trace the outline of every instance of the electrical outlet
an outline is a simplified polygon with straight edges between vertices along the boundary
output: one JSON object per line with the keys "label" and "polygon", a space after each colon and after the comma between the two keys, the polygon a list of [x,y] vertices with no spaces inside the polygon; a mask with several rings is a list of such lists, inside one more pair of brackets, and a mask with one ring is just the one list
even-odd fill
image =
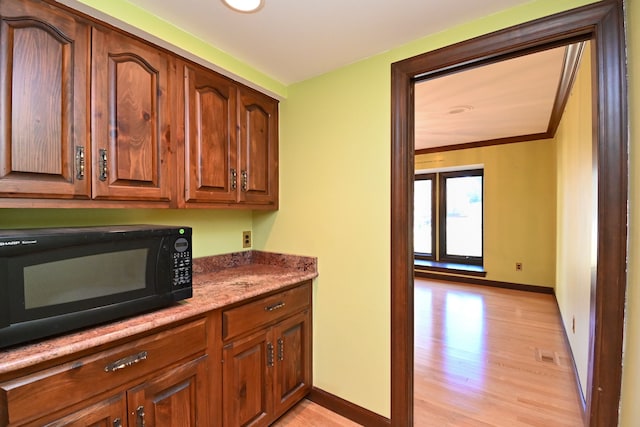
{"label": "electrical outlet", "polygon": [[516,262],[515,267],[516,271],[522,271],[523,267],[522,263],[520,262]]}
{"label": "electrical outlet", "polygon": [[242,234],[242,247],[245,248],[251,248],[252,244],[251,235],[251,231],[243,231]]}

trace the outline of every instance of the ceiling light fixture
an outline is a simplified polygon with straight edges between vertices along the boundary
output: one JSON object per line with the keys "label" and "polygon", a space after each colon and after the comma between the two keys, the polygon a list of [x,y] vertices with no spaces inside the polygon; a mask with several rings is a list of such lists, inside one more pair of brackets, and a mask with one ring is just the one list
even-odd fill
{"label": "ceiling light fixture", "polygon": [[222,0],[224,4],[235,11],[243,13],[252,13],[258,11],[264,4],[264,0]]}
{"label": "ceiling light fixture", "polygon": [[458,106],[454,106],[449,108],[449,109],[446,114],[452,115],[465,113],[470,111],[473,110],[473,106],[469,105],[460,105]]}

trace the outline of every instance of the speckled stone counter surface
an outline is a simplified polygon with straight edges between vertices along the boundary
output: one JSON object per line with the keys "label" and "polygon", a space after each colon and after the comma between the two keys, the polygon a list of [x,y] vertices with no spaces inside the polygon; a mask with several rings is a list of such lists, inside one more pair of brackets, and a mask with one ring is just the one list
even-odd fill
{"label": "speckled stone counter surface", "polygon": [[256,251],[245,251],[236,253],[193,259],[193,297],[166,308],[54,338],[42,340],[32,344],[0,350],[0,374],[22,369],[36,364],[125,338],[239,302],[317,277],[317,258],[288,255]]}

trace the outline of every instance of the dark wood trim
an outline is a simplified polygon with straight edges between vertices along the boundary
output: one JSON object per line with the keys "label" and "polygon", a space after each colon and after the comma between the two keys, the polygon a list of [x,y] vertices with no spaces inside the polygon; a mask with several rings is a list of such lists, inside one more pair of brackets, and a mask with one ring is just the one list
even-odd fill
{"label": "dark wood trim", "polygon": [[391,241],[391,331],[391,426],[396,427],[413,426],[413,364],[414,306],[413,267],[412,263],[413,251],[412,233],[413,229],[413,188],[414,162],[413,92],[412,79],[416,74],[405,62],[392,64],[391,71],[391,136],[392,140],[391,155],[391,219],[390,223]]}
{"label": "dark wood trim", "polygon": [[465,149],[470,149],[489,146],[507,144],[540,140],[552,138],[548,133],[536,133],[538,134],[533,134],[510,137],[501,138],[482,141],[450,145],[416,150],[415,155],[427,154]]}
{"label": "dark wood trim", "polygon": [[388,427],[392,424],[389,419],[382,416],[320,389],[313,387],[307,397],[307,399],[329,410],[364,426],[373,427]]}
{"label": "dark wood trim", "polygon": [[597,133],[595,137],[594,158],[598,172],[598,230],[597,269],[594,273],[595,279],[592,283],[592,334],[593,346],[591,350],[587,404],[591,426],[617,425],[622,371],[622,353],[625,313],[628,179],[628,121],[623,8],[620,2],[612,1],[605,4],[608,8],[602,15],[594,32],[596,48],[594,54],[595,67],[594,82],[597,89],[594,99],[594,127]]}
{"label": "dark wood trim", "polygon": [[472,264],[483,266],[484,244],[484,199],[483,201],[481,235],[482,255],[478,257],[447,254],[447,180],[451,178],[478,176],[482,177],[482,192],[484,195],[484,169],[468,169],[466,170],[460,170],[438,173],[438,192],[439,202],[438,221],[439,236],[438,261],[445,263]]}
{"label": "dark wood trim", "polygon": [[595,158],[598,174],[598,225],[597,270],[593,273],[592,294],[591,346],[587,402],[588,426],[595,427],[617,425],[622,373],[622,352],[626,281],[626,249],[627,239],[626,216],[628,183],[627,154],[627,137],[628,121],[626,99],[623,10],[620,0],[605,0],[482,36],[394,63],[391,67],[391,137],[392,141],[391,166],[391,353],[391,418],[393,427],[413,425],[413,258],[411,237],[412,229],[412,178],[414,169],[413,124],[413,83],[416,78],[459,71],[503,58],[587,39],[594,39],[594,100]]}
{"label": "dark wood trim", "polygon": [[437,216],[436,209],[437,205],[436,200],[436,195],[438,194],[437,181],[437,173],[422,173],[420,174],[416,174],[414,184],[415,186],[415,181],[422,180],[427,180],[431,181],[431,197],[430,204],[432,224],[431,239],[431,254],[420,253],[416,253],[416,258],[427,260],[436,260],[436,234],[437,230],[436,223]]}
{"label": "dark wood trim", "polygon": [[422,270],[415,270],[415,277],[444,281],[494,287],[508,289],[547,294],[554,294],[554,289],[550,287],[497,281],[468,276],[460,276],[448,274],[439,274],[439,273]]}
{"label": "dark wood trim", "polygon": [[554,138],[560,122],[574,83],[576,78],[585,44],[583,41],[575,44],[568,46],[566,50],[563,62],[563,68],[560,82],[556,93],[555,100],[547,130],[547,134]]}

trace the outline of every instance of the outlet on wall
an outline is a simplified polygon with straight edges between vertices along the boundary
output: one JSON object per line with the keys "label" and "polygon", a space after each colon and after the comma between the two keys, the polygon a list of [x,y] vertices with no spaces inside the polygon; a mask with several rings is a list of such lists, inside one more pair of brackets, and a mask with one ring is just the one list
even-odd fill
{"label": "outlet on wall", "polygon": [[245,248],[251,248],[252,244],[251,237],[251,231],[243,231],[242,234],[242,247]]}
{"label": "outlet on wall", "polygon": [[523,267],[522,263],[520,262],[516,262],[515,267],[516,271],[522,271]]}

